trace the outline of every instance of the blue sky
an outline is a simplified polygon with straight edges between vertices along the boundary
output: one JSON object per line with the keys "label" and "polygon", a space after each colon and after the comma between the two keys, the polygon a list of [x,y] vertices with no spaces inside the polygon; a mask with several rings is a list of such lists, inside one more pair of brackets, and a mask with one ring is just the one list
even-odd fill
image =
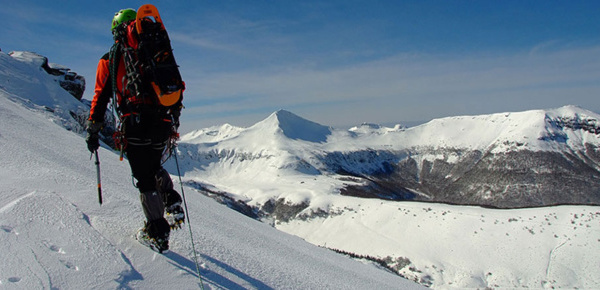
{"label": "blue sky", "polygon": [[[150,1],[157,6],[168,30],[187,86],[182,132],[227,123],[239,126],[250,126],[279,109],[285,109],[322,124],[342,128],[366,122],[390,125],[398,123],[412,124],[440,117],[551,108],[572,104],[600,113],[600,1],[374,1],[343,0],[329,1],[172,1]],[[4,23],[0,28],[0,47],[3,51],[22,50],[34,51],[85,76],[88,83],[84,98],[92,99],[96,62],[110,47],[112,40],[109,27],[114,12],[123,8],[137,8],[146,1],[21,1],[3,1],[0,17]]]}

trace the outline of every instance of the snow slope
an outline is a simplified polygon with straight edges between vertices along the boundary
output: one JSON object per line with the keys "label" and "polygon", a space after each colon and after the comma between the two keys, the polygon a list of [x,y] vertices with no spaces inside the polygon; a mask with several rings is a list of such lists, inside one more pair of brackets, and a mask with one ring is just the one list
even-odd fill
{"label": "snow slope", "polygon": [[394,260],[404,259],[404,263],[399,272],[405,276],[435,288],[455,287],[460,288],[579,288],[590,289],[600,287],[600,252],[600,207],[568,206],[512,210],[498,210],[436,204],[353,199],[335,202],[336,214],[325,217],[317,217],[307,220],[293,220],[276,224],[276,228],[301,237],[315,244],[363,255],[367,255]]}
{"label": "snow slope", "polygon": [[[187,227],[172,234],[171,252],[165,255],[157,254],[135,242],[133,235],[142,224],[143,216],[137,192],[131,184],[129,165],[125,162],[119,162],[116,154],[104,148],[100,150],[104,196],[104,204],[100,206],[97,202],[95,166],[81,136],[60,126],[69,118],[54,110],[48,110],[41,106],[73,109],[71,103],[52,87],[53,80],[37,74],[35,65],[16,63],[0,51],[0,125],[0,228],[0,242],[3,246],[0,256],[0,288],[15,289],[96,289],[116,288],[139,289],[191,289],[199,287]],[[307,243],[301,239],[281,232],[268,225],[247,218],[189,188],[185,188],[193,233],[200,256],[202,278],[206,289],[349,289],[419,288],[419,286],[368,263],[362,263]],[[29,88],[17,86],[18,81],[35,84]],[[45,97],[58,98],[57,104]]]}

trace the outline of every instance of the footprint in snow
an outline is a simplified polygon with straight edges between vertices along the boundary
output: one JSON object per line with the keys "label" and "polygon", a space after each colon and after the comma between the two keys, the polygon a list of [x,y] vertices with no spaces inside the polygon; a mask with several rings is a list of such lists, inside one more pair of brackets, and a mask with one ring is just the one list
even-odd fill
{"label": "footprint in snow", "polygon": [[65,254],[64,250],[58,246],[55,245],[45,240],[41,242],[50,250],[57,253],[64,254]]}
{"label": "footprint in snow", "polygon": [[[66,253],[63,249],[58,246],[53,244],[47,240],[43,240],[42,243],[45,247],[47,247],[50,251],[61,254],[66,254]],[[59,259],[60,262],[67,268],[72,270],[79,271],[79,270],[78,266],[77,266],[71,262],[63,259]]]}
{"label": "footprint in snow", "polygon": [[12,277],[8,278],[8,281],[12,283],[16,283],[20,281],[22,279],[19,277]]}
{"label": "footprint in snow", "polygon": [[61,259],[60,262],[67,268],[72,270],[79,271],[79,268],[75,265],[72,263],[68,261],[64,260]]}
{"label": "footprint in snow", "polygon": [[10,226],[6,225],[2,225],[1,224],[0,229],[3,231],[7,233],[15,233],[16,235],[16,232],[14,232],[14,228]]}

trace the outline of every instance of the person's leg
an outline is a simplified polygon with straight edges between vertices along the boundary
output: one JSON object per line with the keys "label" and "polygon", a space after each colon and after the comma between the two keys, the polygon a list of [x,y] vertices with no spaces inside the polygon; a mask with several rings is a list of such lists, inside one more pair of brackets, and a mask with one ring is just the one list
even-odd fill
{"label": "person's leg", "polygon": [[173,205],[179,204],[180,205],[182,201],[181,197],[178,192],[174,190],[173,185],[172,178],[171,180],[169,173],[165,169],[161,167],[156,175],[156,187],[161,194],[163,195],[165,206],[168,208]]}
{"label": "person's leg", "polygon": [[140,193],[140,199],[144,214],[147,220],[145,229],[150,237],[159,240],[167,240],[170,232],[170,227],[164,216],[165,209],[164,202],[164,198],[161,192],[157,190],[155,174],[161,169],[160,161],[162,154],[162,150],[158,150],[153,146],[150,134],[153,123],[137,119],[126,123],[125,133],[128,143],[125,151],[134,177],[137,181],[136,184]]}
{"label": "person's leg", "polygon": [[[158,170],[155,176],[156,184],[156,188],[162,195],[164,199],[165,209],[167,214],[167,218],[170,225],[174,229],[179,228],[184,221],[185,217],[183,209],[181,206],[182,202],[182,199],[178,192],[174,189],[172,180],[168,172],[161,166]],[[154,128],[156,128],[153,135],[152,145],[154,149],[162,153],[169,139],[172,130],[170,122],[164,120],[164,118],[159,118],[156,122]]]}
{"label": "person's leg", "polygon": [[151,238],[168,238],[170,227],[164,217],[165,207],[164,198],[161,192],[156,189],[156,183],[155,178],[156,166],[153,156],[156,153],[148,146],[128,146],[127,151],[127,155],[132,171],[134,177],[137,181],[137,186],[140,193],[140,198],[144,214],[147,220],[147,232]]}

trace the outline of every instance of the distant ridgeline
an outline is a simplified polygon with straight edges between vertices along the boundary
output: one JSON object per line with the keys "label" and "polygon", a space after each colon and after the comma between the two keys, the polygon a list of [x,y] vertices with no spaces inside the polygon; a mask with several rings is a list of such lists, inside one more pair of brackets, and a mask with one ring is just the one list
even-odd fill
{"label": "distant ridgeline", "polygon": [[[600,151],[599,147],[600,123],[596,114],[578,108],[569,106],[559,109],[560,113],[551,113],[541,116],[543,127],[513,139],[500,135],[488,145],[483,148],[454,147],[437,144],[429,146],[415,146],[402,150],[377,150],[330,154],[326,159],[331,156],[339,162],[328,162],[335,164],[348,164],[348,159],[356,159],[355,155],[362,154],[365,160],[377,160],[379,170],[367,172],[353,170],[365,166],[339,166],[336,172],[366,181],[366,185],[345,187],[342,191],[343,195],[402,200],[406,199],[505,208],[513,208],[571,204],[600,205]],[[482,117],[472,120],[488,130],[495,131],[494,123]],[[461,126],[453,127],[452,120],[448,119],[444,130],[462,130]],[[528,124],[512,124],[516,132]],[[536,118],[532,111],[528,118]]]}
{"label": "distant ridgeline", "polygon": [[[202,168],[211,163],[239,172],[239,167],[281,168],[274,172],[278,180],[285,178],[290,169],[300,174],[330,178],[336,187],[329,192],[350,196],[391,200],[410,200],[504,208],[534,207],[567,204],[600,205],[600,115],[571,105],[555,109],[475,116],[464,116],[436,119],[422,125],[410,128],[398,126],[390,128],[368,124],[347,130],[335,130],[301,118],[285,111],[279,111],[249,128],[233,128],[229,126],[196,131],[182,137],[182,143],[188,143],[178,149],[188,151],[192,168]],[[267,212],[285,212],[284,219],[294,218],[295,214],[311,206],[309,201],[298,204],[275,194],[264,206]],[[244,197],[254,198],[248,193],[244,193]],[[255,196],[262,201],[264,197]]]}

